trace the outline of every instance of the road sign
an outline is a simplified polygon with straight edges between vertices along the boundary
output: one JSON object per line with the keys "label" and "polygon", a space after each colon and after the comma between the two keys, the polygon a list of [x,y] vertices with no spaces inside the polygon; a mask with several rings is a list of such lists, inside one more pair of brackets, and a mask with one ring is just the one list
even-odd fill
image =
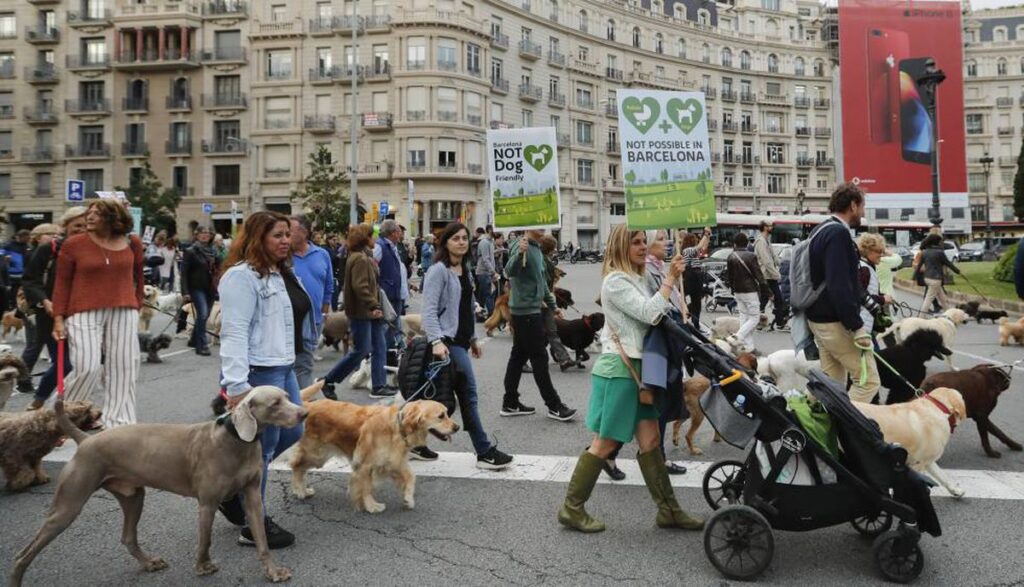
{"label": "road sign", "polygon": [[85,184],[84,180],[70,179],[66,183],[66,201],[71,202],[84,202],[85,196]]}
{"label": "road sign", "polygon": [[379,214],[381,218],[386,217],[389,211],[389,204],[385,201],[381,201],[379,204]]}
{"label": "road sign", "polygon": [[202,206],[202,210],[204,214],[212,214],[214,209],[214,208],[213,204],[208,203],[204,203]]}

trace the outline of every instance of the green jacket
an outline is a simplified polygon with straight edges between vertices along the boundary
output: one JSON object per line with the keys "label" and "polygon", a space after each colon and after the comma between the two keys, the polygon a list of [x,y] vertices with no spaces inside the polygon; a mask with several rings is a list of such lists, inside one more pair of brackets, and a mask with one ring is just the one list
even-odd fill
{"label": "green jacket", "polygon": [[539,314],[545,306],[549,308],[556,308],[554,296],[548,286],[543,255],[538,244],[530,239],[526,257],[526,267],[523,266],[518,241],[509,247],[509,259],[505,267],[506,273],[510,280],[511,286],[509,303],[511,315],[526,315]]}

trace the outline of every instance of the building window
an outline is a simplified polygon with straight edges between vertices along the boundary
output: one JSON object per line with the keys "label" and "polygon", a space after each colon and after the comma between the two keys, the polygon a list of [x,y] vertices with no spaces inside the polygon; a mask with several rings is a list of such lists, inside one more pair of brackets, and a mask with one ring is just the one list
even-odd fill
{"label": "building window", "polygon": [[214,76],[214,87],[217,103],[226,103],[241,96],[240,76],[234,75],[228,76]]}
{"label": "building window", "polygon": [[491,79],[493,85],[503,80],[503,64],[500,59],[492,58],[491,61]]}
{"label": "building window", "polygon": [[17,34],[17,28],[15,16],[13,13],[2,13],[0,16],[0,39],[7,39],[16,38]]}
{"label": "building window", "polygon": [[1000,58],[997,62],[997,75],[1002,76],[1007,75],[1007,62],[1005,58]]}
{"label": "building window", "polygon": [[625,216],[625,203],[611,203],[609,207],[609,214],[612,216]]}
{"label": "building window", "polygon": [[577,18],[578,29],[582,32],[587,33],[589,28],[588,15],[585,9],[578,12],[578,20]]}
{"label": "building window", "polygon": [[408,142],[408,157],[407,162],[410,170],[423,170],[426,166],[426,161],[425,157],[426,147],[426,139],[420,138],[410,138]]}
{"label": "building window", "polygon": [[90,196],[94,194],[98,191],[102,191],[105,189],[104,182],[104,173],[103,169],[83,169],[79,171],[78,179],[84,182],[85,192],[86,196]]}
{"label": "building window", "polygon": [[814,62],[813,71],[814,75],[818,77],[825,77],[825,66],[824,61],[819,59]]}
{"label": "building window", "polygon": [[8,173],[0,173],[0,198],[10,198],[12,194],[11,193],[11,175]]}
{"label": "building window", "polygon": [[264,128],[271,129],[292,128],[292,109],[291,107],[292,97],[278,97],[268,97],[265,102],[265,123]]}
{"label": "building window", "polygon": [[443,38],[438,41],[437,52],[437,58],[438,68],[445,71],[452,71],[456,69],[457,65],[457,50],[456,41],[452,39]]}
{"label": "building window", "polygon": [[480,75],[481,71],[481,50],[480,46],[470,43],[466,45],[466,68],[468,73],[475,75]]}
{"label": "building window", "polygon": [[181,196],[187,195],[188,189],[188,167],[184,166],[175,166],[172,170],[172,176],[171,187]]}
{"label": "building window", "polygon": [[272,50],[266,52],[266,78],[270,80],[290,79],[292,75],[292,54],[291,50]]}
{"label": "building window", "polygon": [[753,188],[753,175],[749,173],[744,173],[742,177],[742,187],[747,188]]}
{"label": "building window", "polygon": [[641,46],[641,33],[639,27],[634,27],[632,31],[632,46],[638,48]]}
{"label": "building window", "polygon": [[215,59],[222,60],[238,59],[242,56],[241,45],[241,33],[238,29],[228,31],[216,31],[214,34]]}
{"label": "building window", "polygon": [[37,172],[35,175],[35,195],[43,197],[51,195],[51,172]]}
{"label": "building window", "polygon": [[761,0],[761,5],[762,9],[776,11],[780,10],[780,0]]}
{"label": "building window", "polygon": [[797,57],[794,61],[794,71],[795,75],[801,76],[805,76],[805,60],[801,57]]}
{"label": "building window", "polygon": [[440,169],[456,169],[456,141],[453,139],[445,139],[443,138],[438,141],[438,165]]}
{"label": "building window", "polygon": [[687,58],[687,48],[685,39],[679,38],[677,41],[677,57],[685,59]]}
{"label": "building window", "polygon": [[606,27],[606,36],[607,40],[611,41],[615,41],[615,20],[608,20]]}
{"label": "building window", "polygon": [[711,26],[711,17],[710,12],[706,9],[698,9],[697,20],[698,24],[706,26]]}
{"label": "building window", "polygon": [[725,67],[732,67],[732,51],[728,48],[723,48],[721,51],[721,65]]}
{"label": "building window", "polygon": [[213,191],[214,195],[236,195],[240,193],[240,165],[213,165],[214,179]]}
{"label": "building window", "polygon": [[984,193],[986,189],[985,173],[968,173],[968,181],[969,191],[975,193]]}
{"label": "building window", "polygon": [[774,54],[769,54],[767,58],[767,69],[769,73],[779,73],[778,57]]}
{"label": "building window", "polygon": [[710,46],[706,43],[704,43],[701,48],[701,58],[702,62],[706,64],[710,63]]}
{"label": "building window", "polygon": [[426,58],[426,41],[424,37],[410,37],[407,41],[407,60],[406,65],[408,69],[415,70],[420,70],[425,68]]}
{"label": "building window", "polygon": [[744,50],[740,52],[740,68],[744,70],[750,70],[752,61],[751,59],[751,55],[748,51]]}
{"label": "building window", "polygon": [[448,88],[442,87],[437,89],[437,103],[439,120],[450,122],[457,120],[457,103],[456,98],[457,94],[455,88]]}
{"label": "building window", "polygon": [[579,159],[578,158],[576,168],[576,177],[577,183],[584,185],[593,185],[593,160]]}
{"label": "building window", "polygon": [[579,144],[589,146],[593,144],[593,125],[591,122],[580,120],[575,120],[576,142]]}
{"label": "building window", "polygon": [[966,130],[967,134],[983,134],[984,130],[983,119],[983,115],[978,113],[970,113],[966,115]]}

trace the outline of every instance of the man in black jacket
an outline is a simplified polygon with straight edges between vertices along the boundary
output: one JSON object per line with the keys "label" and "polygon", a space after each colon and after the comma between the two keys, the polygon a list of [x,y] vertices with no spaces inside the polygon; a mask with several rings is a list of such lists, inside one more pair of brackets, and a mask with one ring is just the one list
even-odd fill
{"label": "man in black jacket", "polygon": [[760,321],[760,292],[768,287],[755,254],[747,250],[749,239],[746,234],[738,233],[734,239],[734,252],[729,255],[724,276],[727,283],[732,289],[742,322],[739,331],[726,339],[738,352],[751,352],[755,350],[753,333]]}
{"label": "man in black jacket", "polygon": [[871,353],[872,341],[860,317],[861,301],[864,296],[858,280],[859,256],[850,231],[859,225],[865,210],[865,196],[859,187],[851,183],[844,183],[837,187],[831,197],[829,209],[833,216],[819,230],[810,246],[810,265],[812,282],[815,288],[825,283],[822,293],[806,312],[809,325],[819,350],[822,370],[833,379],[845,383],[849,374],[853,382],[848,392],[853,401],[870,402],[881,385],[874,357]]}

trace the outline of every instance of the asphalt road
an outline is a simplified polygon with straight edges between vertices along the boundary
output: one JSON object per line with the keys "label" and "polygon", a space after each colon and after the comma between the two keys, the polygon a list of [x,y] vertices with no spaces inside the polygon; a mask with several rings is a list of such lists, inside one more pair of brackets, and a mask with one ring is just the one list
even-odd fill
{"label": "asphalt road", "polygon": [[[272,471],[268,510],[279,524],[297,534],[297,545],[273,554],[294,571],[293,585],[438,585],[448,583],[495,585],[725,584],[704,556],[701,534],[659,530],[653,525],[654,507],[642,485],[601,483],[588,509],[608,524],[608,531],[598,535],[582,535],[562,529],[555,520],[567,471],[552,472],[509,472],[512,481],[497,474],[468,479],[455,472],[419,475],[416,510],[402,512],[396,492],[385,482],[378,491],[390,508],[380,515],[353,512],[346,498],[347,475],[334,471],[310,474],[316,496],[302,503],[291,496],[287,471]],[[140,541],[150,553],[166,558],[171,568],[154,574],[144,574],[119,543],[121,516],[117,502],[101,491],[92,498],[76,522],[38,557],[25,578],[28,585],[252,585],[263,581],[253,550],[235,545],[236,530],[219,517],[214,527],[213,556],[222,570],[212,577],[198,578],[193,574],[197,520],[195,501],[151,490],[140,526]],[[997,471],[1023,488],[997,499],[975,496],[956,501],[946,497],[934,498],[945,534],[921,541],[926,561],[919,585],[1024,585],[1024,569],[1019,564],[1024,512],[1024,454],[995,445],[1004,455],[994,460],[983,455],[974,425],[969,422],[958,428],[941,461],[943,468],[967,475],[972,471]],[[553,372],[553,379],[566,404],[581,409],[577,421],[562,424],[543,417],[499,418],[498,413],[510,338],[502,332],[486,343],[484,357],[475,364],[484,426],[504,451],[519,455],[575,457],[591,438],[582,422],[589,391],[588,371]],[[879,584],[868,541],[861,539],[848,525],[806,533],[776,532],[775,558],[761,582],[786,585]],[[191,423],[210,418],[208,403],[217,389],[218,358],[196,357],[177,339],[163,364],[142,366],[137,410],[142,421]],[[0,493],[0,574],[5,575],[16,552],[33,537],[53,496],[54,482],[20,494]],[[967,368],[980,360],[1011,361],[1024,357],[1021,347],[998,347],[995,326],[965,325],[957,335],[955,364]],[[1013,439],[1024,439],[1024,380],[1020,368],[1010,390],[1003,395],[993,418]],[[574,265],[562,285],[572,290],[580,312],[595,312],[601,272],[597,265]],[[708,461],[741,457],[741,451],[711,440],[712,429],[706,424],[698,435],[702,458],[671,446],[669,458]],[[698,488],[698,463],[675,490],[685,508],[710,515]],[[764,353],[789,346],[788,334],[757,333],[757,344]],[[535,386],[526,374],[521,389],[524,403],[543,407]],[[472,452],[468,436],[460,433],[452,444],[433,448],[462,453]],[[338,387],[343,399],[367,403],[367,394]],[[7,409],[23,410],[29,396],[15,394]],[[316,370],[324,373],[338,356],[329,350]],[[54,478],[62,465],[52,461],[45,468]],[[623,449],[624,462],[635,457],[635,445]],[[933,360],[929,369],[940,372],[945,366]],[[637,483],[636,469],[629,468],[630,482]]]}

